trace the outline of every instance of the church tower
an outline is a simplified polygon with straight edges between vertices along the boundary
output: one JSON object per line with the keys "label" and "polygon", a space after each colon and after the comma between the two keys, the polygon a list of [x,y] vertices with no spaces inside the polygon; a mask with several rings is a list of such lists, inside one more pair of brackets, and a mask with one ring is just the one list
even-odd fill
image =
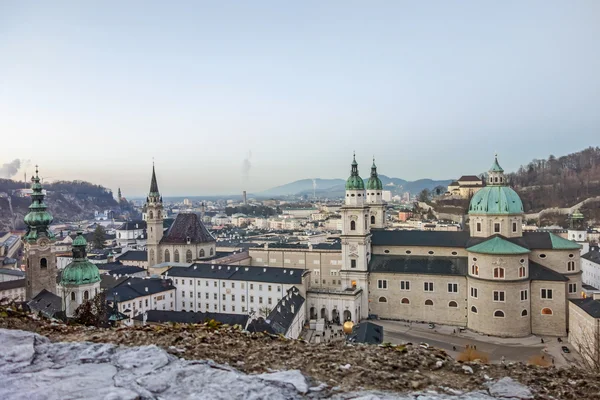
{"label": "church tower", "polygon": [[62,272],[61,276],[60,287],[59,287],[63,305],[63,309],[68,317],[73,317],[77,308],[86,301],[90,300],[99,293],[101,279],[97,266],[89,261],[86,254],[87,242],[80,231],[72,244],[73,261],[66,266]]}
{"label": "church tower", "polygon": [[351,167],[351,174],[346,183],[346,193],[345,202],[340,210],[343,222],[341,238],[342,252],[342,269],[340,273],[346,288],[354,288],[363,290],[361,310],[355,318],[359,321],[361,312],[367,314],[368,306],[368,264],[370,260],[371,239],[369,207],[366,202],[364,180],[359,176],[357,163],[354,157]]}
{"label": "church tower", "polygon": [[161,255],[159,249],[159,244],[163,236],[163,219],[164,217],[162,197],[159,192],[154,165],[153,165],[150,189],[146,204],[147,239],[148,259],[148,266],[153,266],[162,262]]}
{"label": "church tower", "polygon": [[372,229],[381,229],[385,228],[386,218],[386,203],[383,199],[383,185],[377,173],[377,168],[375,164],[375,160],[373,158],[373,163],[371,169],[371,174],[366,187],[366,201],[370,208],[370,220],[369,222]]}
{"label": "church tower", "polygon": [[29,213],[24,217],[24,221],[27,226],[27,231],[23,238],[26,263],[26,298],[31,299],[44,289],[55,294],[57,290],[56,280],[57,274],[56,259],[54,246],[55,238],[49,229],[49,227],[53,220],[52,215],[47,211],[47,207],[44,201],[44,195],[38,172],[37,165],[36,170],[35,177],[32,178],[31,195],[32,203],[29,207]]}

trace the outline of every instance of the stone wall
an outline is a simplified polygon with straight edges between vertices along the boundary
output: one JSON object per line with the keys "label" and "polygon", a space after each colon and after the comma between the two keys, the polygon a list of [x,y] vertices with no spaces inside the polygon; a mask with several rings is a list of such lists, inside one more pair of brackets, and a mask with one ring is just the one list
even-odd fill
{"label": "stone wall", "polygon": [[[565,282],[532,281],[531,286],[531,327],[532,333],[537,335],[566,336],[567,321],[566,286]],[[552,299],[541,299],[541,289],[552,289]],[[542,314],[544,309],[548,309],[552,310],[552,315]]]}
{"label": "stone wall", "polygon": [[[393,255],[400,255],[404,256],[408,255],[415,256],[430,256],[437,257],[435,256],[452,257],[463,257],[467,255],[466,249],[462,248],[453,247],[417,246],[372,246],[372,254]],[[432,250],[433,254],[428,253]]]}

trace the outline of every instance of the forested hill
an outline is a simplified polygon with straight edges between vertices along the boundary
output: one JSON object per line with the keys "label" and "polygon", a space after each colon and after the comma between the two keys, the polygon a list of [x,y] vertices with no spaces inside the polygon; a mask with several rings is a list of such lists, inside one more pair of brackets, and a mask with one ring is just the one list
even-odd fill
{"label": "forested hill", "polygon": [[517,191],[522,199],[525,212],[536,211],[552,207],[569,207],[590,197],[600,196],[600,147],[590,147],[585,150],[559,157],[551,155],[546,159],[535,159],[528,164],[521,166],[517,172],[508,174],[509,182]]}
{"label": "forested hill", "polygon": [[[101,211],[108,209],[119,210],[119,205],[113,197],[112,191],[101,186],[82,181],[58,181],[51,183],[44,183],[43,188],[48,192],[45,201],[56,222],[65,221],[72,221],[91,218],[96,210]],[[12,229],[24,228],[23,219],[31,202],[30,197],[19,197],[15,191],[25,187],[25,183],[6,179],[0,179],[0,231]]]}

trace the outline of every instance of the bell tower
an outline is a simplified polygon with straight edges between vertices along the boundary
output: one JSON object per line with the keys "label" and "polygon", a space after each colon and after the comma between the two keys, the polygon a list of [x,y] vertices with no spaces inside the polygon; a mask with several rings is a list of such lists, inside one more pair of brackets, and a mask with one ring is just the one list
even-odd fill
{"label": "bell tower", "polygon": [[155,171],[154,164],[153,164],[150,190],[146,201],[147,230],[148,240],[147,238],[148,264],[149,266],[153,266],[162,262],[161,253],[159,247],[160,242],[163,236],[163,224],[164,214],[162,197],[159,192]]}
{"label": "bell tower", "polygon": [[370,209],[370,218],[369,222],[372,229],[381,229],[385,228],[386,220],[386,203],[383,199],[383,186],[377,172],[377,168],[375,164],[375,160],[373,158],[373,163],[371,169],[371,174],[366,187],[366,199]]}
{"label": "bell tower", "polygon": [[57,275],[56,259],[54,246],[55,238],[49,228],[53,220],[52,215],[47,211],[47,207],[44,201],[44,195],[38,172],[37,165],[35,175],[32,179],[31,194],[32,203],[29,207],[29,213],[24,217],[24,221],[27,226],[27,232],[23,237],[25,258],[26,262],[26,298],[31,299],[44,289],[48,291],[56,294],[57,290],[57,285],[56,281]]}

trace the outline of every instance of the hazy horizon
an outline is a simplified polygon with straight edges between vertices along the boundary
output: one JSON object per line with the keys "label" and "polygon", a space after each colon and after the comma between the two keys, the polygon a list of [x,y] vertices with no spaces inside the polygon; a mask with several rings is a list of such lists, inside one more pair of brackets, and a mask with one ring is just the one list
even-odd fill
{"label": "hazy horizon", "polygon": [[362,177],[368,176],[373,155],[382,174],[412,181],[423,178],[451,179],[488,170],[496,151],[505,170],[512,171],[532,159],[569,154],[597,144],[600,131],[600,52],[596,51],[600,38],[600,1],[563,1],[424,3],[385,1],[367,4],[356,1],[283,3],[270,1],[235,4],[184,1],[172,4],[134,0],[126,2],[106,1],[99,4],[71,1],[40,3],[25,1],[0,3],[0,126],[3,141],[0,159],[0,176],[22,180],[24,171],[30,176],[36,163],[46,180],[84,180],[116,190],[120,186],[127,197],[141,197],[148,191],[153,158],[162,194],[168,197],[255,193],[303,178],[347,178],[354,150]]}

